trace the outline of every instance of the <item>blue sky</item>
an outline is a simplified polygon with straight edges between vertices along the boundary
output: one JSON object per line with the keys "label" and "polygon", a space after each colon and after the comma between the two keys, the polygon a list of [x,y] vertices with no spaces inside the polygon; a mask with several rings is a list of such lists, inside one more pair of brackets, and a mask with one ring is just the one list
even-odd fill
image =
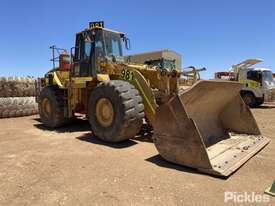
{"label": "blue sky", "polygon": [[183,54],[183,67],[191,65],[200,67],[204,66],[209,69],[201,75],[205,78],[211,78],[215,71],[228,69],[231,65],[239,62],[244,59],[257,57],[265,60],[262,66],[272,67],[275,73],[275,0],[210,0],[206,1],[200,0],[176,0],[162,1],[153,0],[123,1],[119,0],[113,1],[107,0],[103,1],[81,0],[76,1],[50,0],[1,0],[0,9],[0,75],[26,75],[41,76],[52,66],[49,61],[52,52],[47,48],[53,44],[69,49],[74,45],[75,33],[87,27],[89,21],[98,20],[104,20],[106,27],[125,32],[131,40],[132,48],[130,53],[137,53],[168,48]]}

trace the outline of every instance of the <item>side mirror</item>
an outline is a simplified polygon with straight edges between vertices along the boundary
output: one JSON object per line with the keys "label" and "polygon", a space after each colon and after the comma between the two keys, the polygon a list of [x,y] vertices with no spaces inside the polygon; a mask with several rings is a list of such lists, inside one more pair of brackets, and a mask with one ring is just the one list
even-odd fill
{"label": "side mirror", "polygon": [[123,40],[125,44],[125,48],[128,50],[132,49],[131,48],[131,43],[129,38],[125,37],[123,37]]}

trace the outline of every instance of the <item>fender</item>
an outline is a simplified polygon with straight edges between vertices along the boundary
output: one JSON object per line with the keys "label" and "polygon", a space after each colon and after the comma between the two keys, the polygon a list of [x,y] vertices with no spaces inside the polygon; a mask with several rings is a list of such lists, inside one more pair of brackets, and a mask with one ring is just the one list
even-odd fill
{"label": "fender", "polygon": [[127,67],[128,68],[122,69],[126,72],[130,72],[129,79],[127,75],[124,76],[123,79],[129,82],[134,85],[139,92],[143,99],[144,109],[146,116],[152,126],[154,126],[155,121],[155,117],[157,106],[156,102],[155,101],[155,97],[148,82],[142,74],[137,70],[136,69]]}

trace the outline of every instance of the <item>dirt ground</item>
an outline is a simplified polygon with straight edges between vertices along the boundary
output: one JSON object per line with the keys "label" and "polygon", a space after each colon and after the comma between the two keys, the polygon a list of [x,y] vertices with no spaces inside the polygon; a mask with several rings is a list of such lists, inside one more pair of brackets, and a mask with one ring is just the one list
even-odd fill
{"label": "dirt ground", "polygon": [[[87,121],[79,120],[74,126],[62,128],[54,131],[47,130],[39,121],[38,116],[4,119],[0,119],[0,205],[48,205],[166,205],[237,205],[233,203],[224,203],[224,192],[228,191],[237,192],[254,192],[262,195],[264,190],[275,180],[275,107],[264,106],[253,111],[263,134],[272,139],[268,146],[227,179],[222,179],[199,173],[191,169],[166,162],[159,155],[150,139],[150,134],[118,144],[108,144],[96,139],[89,131],[90,127]],[[275,198],[270,197],[269,205],[274,205]]]}

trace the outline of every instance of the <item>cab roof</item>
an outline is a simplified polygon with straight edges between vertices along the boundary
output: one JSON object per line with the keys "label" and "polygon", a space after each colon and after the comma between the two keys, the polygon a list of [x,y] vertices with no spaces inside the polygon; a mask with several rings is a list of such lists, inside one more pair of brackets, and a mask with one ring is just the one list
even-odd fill
{"label": "cab roof", "polygon": [[90,28],[86,29],[82,31],[77,33],[78,34],[80,34],[86,31],[98,30],[102,30],[115,33],[120,35],[121,37],[125,36],[125,33],[113,30],[106,28]]}
{"label": "cab roof", "polygon": [[267,68],[262,68],[264,67],[260,68],[254,68],[255,71],[271,71],[271,69]]}

